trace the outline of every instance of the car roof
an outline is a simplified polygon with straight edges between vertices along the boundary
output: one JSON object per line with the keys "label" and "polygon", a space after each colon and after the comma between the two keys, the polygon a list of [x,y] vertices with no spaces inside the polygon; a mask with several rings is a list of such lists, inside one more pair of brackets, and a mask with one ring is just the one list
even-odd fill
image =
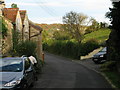
{"label": "car roof", "polygon": [[4,61],[9,60],[23,60],[23,58],[19,57],[6,57],[4,58],[0,58],[0,60],[6,60]]}
{"label": "car roof", "polygon": [[4,59],[23,59],[20,57],[4,57],[6,58],[1,58]]}

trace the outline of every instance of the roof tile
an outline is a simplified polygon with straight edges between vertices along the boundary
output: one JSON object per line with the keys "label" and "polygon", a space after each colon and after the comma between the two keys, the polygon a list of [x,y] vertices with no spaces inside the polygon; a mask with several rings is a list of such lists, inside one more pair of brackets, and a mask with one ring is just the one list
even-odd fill
{"label": "roof tile", "polygon": [[3,11],[3,16],[7,18],[13,22],[15,22],[18,10],[20,9],[18,8],[4,8]]}

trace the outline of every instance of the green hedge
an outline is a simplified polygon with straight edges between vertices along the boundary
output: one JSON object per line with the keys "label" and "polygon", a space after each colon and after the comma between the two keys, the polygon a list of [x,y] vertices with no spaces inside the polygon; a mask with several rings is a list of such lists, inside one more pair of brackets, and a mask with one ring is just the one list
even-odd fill
{"label": "green hedge", "polygon": [[81,47],[82,48],[80,52],[82,56],[84,56],[88,54],[94,50],[95,49],[99,48],[100,46],[99,47],[99,42],[98,41],[94,39],[92,39],[88,40],[85,44],[84,42]]}
{"label": "green hedge", "polygon": [[20,56],[25,55],[28,56],[32,56],[30,55],[35,56],[37,55],[35,55],[36,53],[36,43],[32,41],[26,41],[22,42],[18,43],[19,44],[15,46],[15,50],[19,57]]}
{"label": "green hedge", "polygon": [[85,43],[79,44],[75,42],[69,41],[67,41],[63,40],[65,41],[57,40],[50,40],[48,41],[47,41],[43,43],[43,47],[44,51],[47,51],[51,53],[61,55],[67,57],[73,58],[76,59],[80,59],[80,56],[85,56],[86,55],[95,49],[99,47],[99,45],[97,41],[93,40],[91,40]]}

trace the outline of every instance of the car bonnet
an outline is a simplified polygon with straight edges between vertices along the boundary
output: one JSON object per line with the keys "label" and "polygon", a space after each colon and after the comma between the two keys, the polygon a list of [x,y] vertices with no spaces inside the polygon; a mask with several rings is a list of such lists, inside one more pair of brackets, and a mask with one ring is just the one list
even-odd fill
{"label": "car bonnet", "polygon": [[12,81],[18,80],[23,77],[23,72],[0,72],[0,76],[2,77],[0,81],[0,86],[4,86],[3,85]]}

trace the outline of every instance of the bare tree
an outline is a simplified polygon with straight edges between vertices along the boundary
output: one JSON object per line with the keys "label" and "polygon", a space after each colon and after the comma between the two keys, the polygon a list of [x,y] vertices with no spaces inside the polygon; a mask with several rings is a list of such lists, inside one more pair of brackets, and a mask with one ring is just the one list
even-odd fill
{"label": "bare tree", "polygon": [[67,30],[72,37],[78,41],[78,43],[81,43],[82,40],[86,29],[87,29],[87,27],[92,20],[91,18],[90,20],[88,16],[83,14],[84,13],[77,13],[72,11],[68,13],[64,16],[63,17],[64,30]]}

